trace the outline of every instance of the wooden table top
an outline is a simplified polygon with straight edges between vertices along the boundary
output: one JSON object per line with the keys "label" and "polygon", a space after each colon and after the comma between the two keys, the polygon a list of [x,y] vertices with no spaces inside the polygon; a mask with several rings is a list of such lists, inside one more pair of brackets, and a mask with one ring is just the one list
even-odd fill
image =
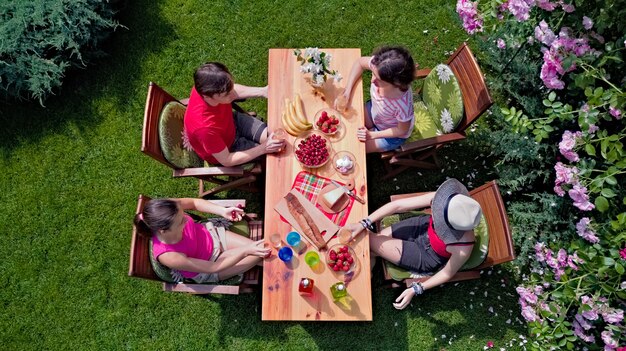
{"label": "wooden table top", "polygon": [[[366,235],[361,235],[351,245],[359,261],[360,269],[346,286],[350,298],[335,303],[330,293],[330,286],[344,279],[326,265],[326,250],[320,251],[320,263],[312,269],[304,261],[304,253],[296,255],[288,265],[277,258],[277,252],[273,248],[272,257],[264,261],[262,293],[262,320],[351,321],[372,321],[372,314],[369,242]],[[330,79],[322,88],[315,90],[305,79],[305,75],[299,71],[300,65],[291,49],[269,49],[268,87],[268,123],[270,132],[282,126],[281,115],[287,98],[293,101],[296,93],[301,95],[304,113],[311,124],[317,111],[333,106],[336,96],[343,91],[345,79],[338,83]],[[267,155],[266,169],[264,235],[268,243],[272,233],[280,233],[284,243],[286,234],[292,230],[291,225],[282,222],[274,207],[290,190],[297,174],[303,170],[293,153],[294,136],[287,135],[288,146],[282,153]],[[355,155],[356,165],[355,173],[357,194],[366,201],[365,205],[355,201],[349,215],[347,223],[357,222],[367,216],[367,194],[365,145],[356,138],[356,129],[363,125],[363,89],[360,79],[355,86],[351,107],[340,119],[345,128],[329,138],[334,152],[346,150]],[[332,55],[330,67],[347,77],[353,64],[361,55],[360,49],[320,49]],[[346,183],[334,169],[332,160],[319,169],[307,170],[314,174]],[[314,279],[315,290],[312,296],[302,296],[297,292],[300,279],[304,277]],[[328,243],[329,247],[339,242],[334,238]],[[307,251],[316,249],[309,243]]]}

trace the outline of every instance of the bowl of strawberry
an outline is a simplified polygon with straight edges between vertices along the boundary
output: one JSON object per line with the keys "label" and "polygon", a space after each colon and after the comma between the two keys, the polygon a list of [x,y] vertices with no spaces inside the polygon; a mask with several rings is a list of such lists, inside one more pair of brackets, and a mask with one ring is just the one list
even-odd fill
{"label": "bowl of strawberry", "polygon": [[318,132],[314,131],[310,131],[295,140],[294,146],[296,159],[300,162],[303,167],[312,168],[318,168],[323,166],[329,161],[331,148],[330,143],[325,136]]}
{"label": "bowl of strawberry", "polygon": [[358,262],[355,253],[352,248],[346,245],[340,244],[331,247],[327,252],[326,257],[326,261],[329,268],[334,272],[339,274],[343,274],[356,271],[356,269]]}
{"label": "bowl of strawberry", "polygon": [[340,127],[340,121],[338,117],[340,113],[332,109],[326,108],[318,111],[315,117],[315,125],[317,129],[326,135],[330,136],[336,134]]}

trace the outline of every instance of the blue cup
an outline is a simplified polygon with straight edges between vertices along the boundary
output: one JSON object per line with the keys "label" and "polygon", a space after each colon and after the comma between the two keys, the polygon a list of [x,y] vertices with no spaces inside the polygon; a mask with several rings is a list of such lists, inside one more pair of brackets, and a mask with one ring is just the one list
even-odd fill
{"label": "blue cup", "polygon": [[284,262],[290,262],[293,256],[293,251],[291,248],[284,246],[286,247],[282,247],[278,252],[278,257]]}
{"label": "blue cup", "polygon": [[301,238],[300,234],[294,231],[291,232],[286,235],[286,240],[289,245],[293,247],[297,247],[299,246],[301,242]]}

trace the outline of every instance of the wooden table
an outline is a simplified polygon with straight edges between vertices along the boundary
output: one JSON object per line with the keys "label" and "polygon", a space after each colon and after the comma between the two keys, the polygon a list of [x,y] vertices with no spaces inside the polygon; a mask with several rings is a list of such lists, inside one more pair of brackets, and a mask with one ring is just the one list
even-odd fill
{"label": "wooden table", "polygon": [[[349,299],[334,303],[329,288],[342,278],[326,266],[325,251],[320,252],[320,263],[313,270],[304,261],[304,253],[295,256],[289,264],[282,262],[273,248],[272,258],[264,260],[262,295],[262,320],[351,321],[372,321],[372,313],[369,242],[364,234],[351,244],[359,261],[360,270],[347,285]],[[271,131],[282,126],[281,115],[286,97],[293,101],[296,93],[301,95],[305,115],[311,123],[317,111],[332,106],[337,95],[341,93],[345,79],[338,83],[330,80],[320,89],[314,90],[299,70],[300,65],[293,53],[293,49],[269,49],[268,92],[268,124]],[[287,136],[288,147],[281,154],[267,155],[265,198],[264,236],[268,242],[271,234],[280,233],[284,241],[287,233],[292,230],[292,226],[282,221],[273,206],[290,190],[297,173],[304,170],[292,154],[295,137]],[[356,138],[356,129],[363,125],[363,92],[361,80],[355,85],[351,107],[341,119],[345,128],[344,132],[330,138],[334,152],[348,150],[355,155],[357,167],[355,171],[357,193],[367,202],[365,145]],[[353,64],[361,55],[360,49],[321,49],[333,55],[330,66],[347,78]],[[357,222],[368,215],[367,206],[355,201],[346,223]],[[324,166],[309,172],[346,183],[333,168],[331,160]],[[314,295],[306,297],[298,294],[298,285],[302,277],[312,278],[315,283]],[[327,244],[332,245],[339,242],[334,238]],[[308,250],[316,249],[310,244]]]}

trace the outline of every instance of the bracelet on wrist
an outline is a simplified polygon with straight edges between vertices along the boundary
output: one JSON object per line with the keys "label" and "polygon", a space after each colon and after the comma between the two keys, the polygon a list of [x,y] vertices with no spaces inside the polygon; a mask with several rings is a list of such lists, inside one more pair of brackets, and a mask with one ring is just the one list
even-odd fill
{"label": "bracelet on wrist", "polygon": [[417,282],[413,282],[411,285],[411,289],[412,288],[415,295],[420,295],[424,293],[424,289],[421,283]]}

